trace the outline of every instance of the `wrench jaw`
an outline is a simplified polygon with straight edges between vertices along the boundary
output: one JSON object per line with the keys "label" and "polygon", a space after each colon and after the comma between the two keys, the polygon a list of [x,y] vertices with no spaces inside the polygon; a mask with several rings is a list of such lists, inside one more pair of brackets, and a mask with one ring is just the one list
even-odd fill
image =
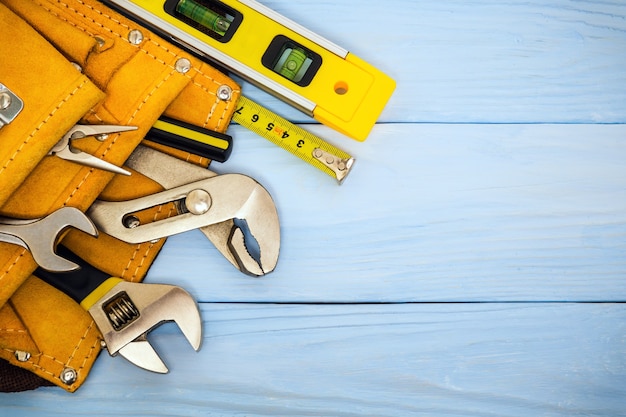
{"label": "wrench jaw", "polygon": [[169,285],[132,283],[124,281],[116,285],[88,310],[102,333],[107,349],[112,356],[119,354],[137,366],[158,373],[166,373],[168,369],[147,340],[147,334],[164,322],[173,321],[177,324],[195,351],[200,349],[202,338],[202,326],[200,314],[196,303],[189,293],[179,287]]}
{"label": "wrench jaw", "polygon": [[73,207],[62,207],[45,217],[33,220],[1,219],[0,224],[0,241],[19,245],[29,250],[35,261],[40,267],[46,270],[56,272],[65,272],[80,269],[79,265],[60,256],[55,253],[57,243],[65,230],[72,227],[97,238],[98,231],[90,219],[78,209]]}
{"label": "wrench jaw", "polygon": [[[48,223],[46,227],[52,230],[55,226],[59,232],[52,238],[53,233],[47,233],[52,239],[46,246],[56,248],[57,241],[65,230],[70,227],[77,229],[94,237],[98,237],[98,231],[92,221],[82,212],[78,209],[73,207],[63,207],[44,218],[43,221]],[[54,252],[47,254],[49,259],[43,260],[38,257],[34,260],[43,268],[52,271],[70,271],[80,268],[80,266],[58,255]],[[32,255],[40,251],[31,251]]]}
{"label": "wrench jaw", "polygon": [[126,359],[130,362],[139,367],[157,373],[168,373],[169,370],[160,357],[148,341],[145,334],[137,339],[122,347],[118,352],[118,354]]}

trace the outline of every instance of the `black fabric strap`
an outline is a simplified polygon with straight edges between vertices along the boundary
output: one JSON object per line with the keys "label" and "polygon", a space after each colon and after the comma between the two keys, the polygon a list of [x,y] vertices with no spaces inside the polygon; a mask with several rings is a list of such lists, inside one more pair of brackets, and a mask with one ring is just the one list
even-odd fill
{"label": "black fabric strap", "polygon": [[0,359],[0,392],[8,393],[26,391],[36,389],[41,386],[53,386],[54,384],[26,370],[13,365],[3,359]]}

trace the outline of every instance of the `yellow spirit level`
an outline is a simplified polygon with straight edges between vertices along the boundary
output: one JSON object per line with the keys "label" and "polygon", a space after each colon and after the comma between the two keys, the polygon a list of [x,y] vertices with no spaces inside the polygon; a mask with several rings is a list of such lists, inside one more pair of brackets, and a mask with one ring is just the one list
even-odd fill
{"label": "yellow spirit level", "polygon": [[253,0],[104,0],[109,4],[130,15],[152,29],[200,55],[222,66],[304,112],[324,124],[360,141],[365,140],[393,92],[396,84],[390,77],[349,52]]}

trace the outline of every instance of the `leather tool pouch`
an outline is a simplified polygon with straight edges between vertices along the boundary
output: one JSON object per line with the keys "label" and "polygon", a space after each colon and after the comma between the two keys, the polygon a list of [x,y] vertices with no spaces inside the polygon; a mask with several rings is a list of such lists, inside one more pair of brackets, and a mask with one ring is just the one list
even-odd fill
{"label": "leather tool pouch", "polygon": [[[0,129],[0,216],[30,219],[42,217],[64,206],[73,206],[85,211],[95,199],[124,200],[161,191],[160,185],[137,173],[126,177],[73,163],[46,154],[75,123],[133,125],[139,130],[111,135],[103,141],[87,138],[73,141],[76,147],[109,162],[121,166],[161,114],[219,132],[226,131],[240,90],[233,80],[94,0],[0,0],[0,57],[0,81],[25,102],[23,110],[13,121]],[[0,242],[0,358],[47,381],[72,392],[82,385],[101,348],[101,336],[89,314],[68,297],[32,275],[37,266],[27,249],[15,245]],[[63,236],[63,244],[103,271],[130,281],[141,281],[165,241],[128,245],[102,233],[97,239],[74,230]],[[162,148],[181,158],[206,166],[211,161],[186,153]],[[228,85],[234,92],[231,101],[222,101],[215,95],[221,85]],[[10,381],[3,387],[5,391],[33,388],[28,384]],[[166,211],[155,207],[155,216],[164,216]]]}

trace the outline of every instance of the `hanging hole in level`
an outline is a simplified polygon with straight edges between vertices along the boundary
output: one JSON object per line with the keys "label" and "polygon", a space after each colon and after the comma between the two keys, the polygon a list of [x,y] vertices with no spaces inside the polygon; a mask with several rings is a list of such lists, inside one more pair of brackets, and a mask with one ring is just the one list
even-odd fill
{"label": "hanging hole in level", "polygon": [[339,95],[345,95],[348,91],[348,85],[347,83],[343,81],[340,81],[335,84],[334,89],[335,93]]}

